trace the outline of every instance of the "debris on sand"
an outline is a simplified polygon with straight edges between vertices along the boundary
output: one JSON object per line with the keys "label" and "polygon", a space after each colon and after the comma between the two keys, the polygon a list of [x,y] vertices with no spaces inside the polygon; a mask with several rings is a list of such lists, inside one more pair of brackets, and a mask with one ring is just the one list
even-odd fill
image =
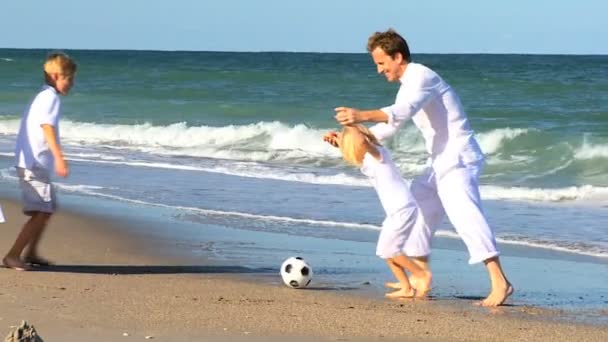
{"label": "debris on sand", "polygon": [[26,321],[22,321],[20,325],[16,327],[14,327],[12,331],[8,334],[4,340],[4,342],[43,342],[42,338],[38,334],[33,325],[29,325]]}

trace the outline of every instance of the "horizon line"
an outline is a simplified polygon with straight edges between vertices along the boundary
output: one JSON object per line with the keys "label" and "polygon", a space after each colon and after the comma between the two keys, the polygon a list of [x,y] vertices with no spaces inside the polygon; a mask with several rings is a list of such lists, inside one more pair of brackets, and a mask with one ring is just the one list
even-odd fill
{"label": "horizon line", "polygon": [[[37,48],[13,47],[0,47],[0,50],[21,50],[72,51],[92,51],[125,52],[131,51],[142,52],[164,52],[187,53],[277,53],[325,54],[354,54],[352,55],[369,54],[365,51],[361,52],[354,52],[308,51],[304,50],[300,51],[272,50],[260,50],[256,51],[250,50],[193,50],[171,49],[131,49],[109,48],[47,48],[43,47]],[[608,56],[608,53],[566,53],[544,52],[412,52],[412,55],[422,54],[425,55],[534,55],[557,56]]]}

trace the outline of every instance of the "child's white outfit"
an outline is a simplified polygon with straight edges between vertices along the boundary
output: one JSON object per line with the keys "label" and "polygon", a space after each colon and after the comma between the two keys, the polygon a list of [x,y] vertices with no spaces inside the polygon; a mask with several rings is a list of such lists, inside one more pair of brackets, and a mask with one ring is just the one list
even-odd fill
{"label": "child's white outfit", "polygon": [[366,152],[361,169],[362,173],[368,177],[375,189],[386,214],[378,240],[376,254],[383,259],[396,257],[403,254],[416,257],[427,256],[430,252],[430,241],[431,235],[419,212],[416,201],[408,186],[401,176],[399,170],[392,160],[387,150],[380,146],[376,147],[382,159],[378,160],[370,154]]}
{"label": "child's white outfit", "polygon": [[29,214],[35,211],[53,213],[56,209],[56,198],[54,188],[50,179],[50,174],[54,167],[54,158],[44,137],[42,125],[48,124],[54,127],[56,136],[59,141],[59,120],[61,108],[61,100],[59,95],[53,87],[45,85],[32,101],[23,114],[15,148],[16,166],[22,192],[23,208],[24,213]]}
{"label": "child's white outfit", "polygon": [[429,155],[428,168],[421,176],[414,178],[410,187],[424,221],[429,228],[425,230],[429,235],[446,215],[467,246],[470,256],[469,263],[477,263],[498,255],[494,235],[482,211],[478,183],[478,178],[484,163],[484,156],[475,138],[459,98],[453,89],[437,74],[425,66],[410,62],[400,80],[401,84],[394,105],[382,108],[388,117],[388,123],[381,123],[369,128],[379,141],[393,136],[404,123],[411,118],[424,137]]}

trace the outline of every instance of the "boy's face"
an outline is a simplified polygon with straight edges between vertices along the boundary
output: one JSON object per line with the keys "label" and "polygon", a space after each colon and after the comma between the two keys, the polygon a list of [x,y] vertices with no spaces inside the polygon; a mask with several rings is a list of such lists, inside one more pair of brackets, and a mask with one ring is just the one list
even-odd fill
{"label": "boy's face", "polygon": [[68,75],[64,74],[60,74],[58,73],[56,74],[52,74],[51,77],[54,82],[54,87],[60,94],[64,95],[64,96],[68,94],[72,87],[74,83],[74,80],[75,74]]}

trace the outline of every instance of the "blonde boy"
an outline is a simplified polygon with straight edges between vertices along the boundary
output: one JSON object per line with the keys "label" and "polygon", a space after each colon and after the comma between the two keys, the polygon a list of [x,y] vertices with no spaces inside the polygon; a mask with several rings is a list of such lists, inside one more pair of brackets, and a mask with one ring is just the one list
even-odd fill
{"label": "blonde boy", "polygon": [[[383,148],[373,134],[364,125],[350,125],[344,127],[342,133],[330,132],[324,136],[324,140],[334,146],[339,148],[345,161],[353,165],[361,167],[362,173],[368,177],[377,193],[386,215],[378,240],[376,254],[386,261],[398,283],[387,283],[386,286],[397,290],[386,294],[390,298],[425,297],[430,290],[432,275],[428,269],[420,267],[416,261],[406,254],[406,245],[419,244],[426,245],[431,242],[423,240],[431,237],[423,230],[427,228],[421,218],[414,198],[391,158],[389,152]],[[414,257],[426,257],[426,254],[414,255]],[[409,280],[405,271],[412,272]]]}
{"label": "blonde boy", "polygon": [[48,261],[38,255],[38,244],[49,219],[56,209],[56,197],[50,177],[53,168],[58,176],[67,177],[69,172],[67,163],[64,159],[59,140],[59,121],[61,109],[61,102],[60,95],[67,95],[72,87],[77,67],[74,61],[63,53],[58,52],[49,54],[44,65],[45,84],[24,112],[17,138],[15,154],[17,165],[17,172],[22,192],[23,212],[30,217],[23,227],[11,249],[3,259],[3,265],[21,271],[30,269],[30,265],[49,265]]}

